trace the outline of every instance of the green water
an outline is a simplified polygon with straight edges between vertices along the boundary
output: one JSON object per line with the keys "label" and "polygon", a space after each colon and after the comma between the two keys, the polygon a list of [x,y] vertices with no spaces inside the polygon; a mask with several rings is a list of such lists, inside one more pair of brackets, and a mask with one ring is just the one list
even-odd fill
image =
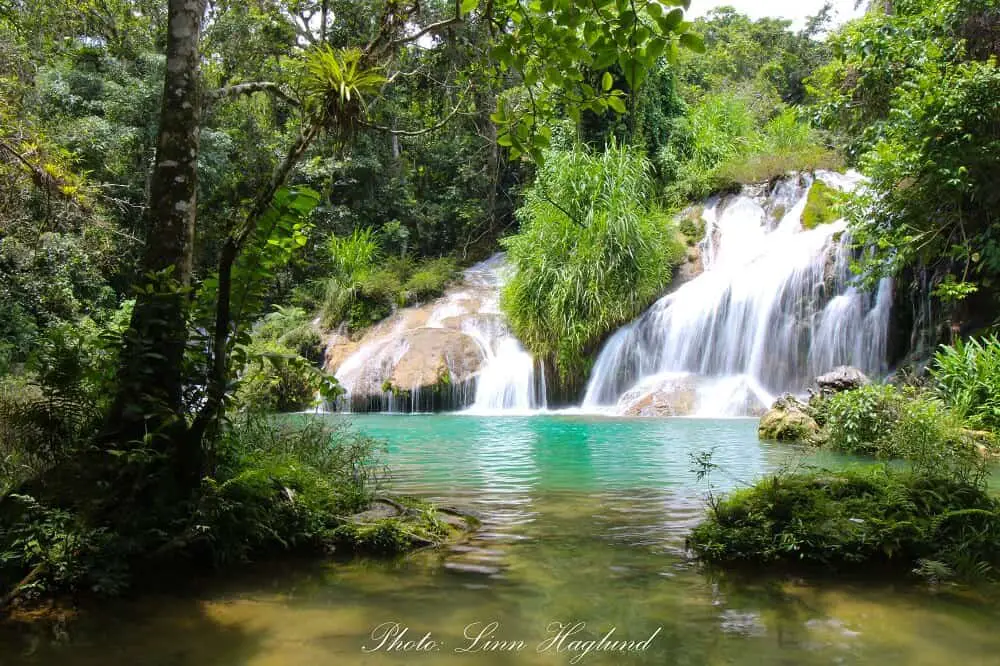
{"label": "green water", "polygon": [[[843,458],[810,458],[790,447],[758,443],[752,420],[617,420],[564,416],[506,417],[369,415],[352,418],[360,429],[391,442],[385,458],[394,471],[392,485],[399,490],[471,509],[483,515],[483,530],[467,542],[443,551],[422,552],[394,562],[306,563],[256,568],[182,592],[115,604],[70,623],[66,632],[19,636],[0,642],[0,664],[116,665],[467,664],[496,666],[522,664],[776,664],[801,665],[840,664],[1000,664],[1000,599],[995,590],[929,589],[904,585],[708,575],[683,556],[684,534],[700,517],[706,485],[696,479],[689,455],[711,449],[721,470],[712,479],[717,488],[731,487],[785,464],[851,465]],[[631,653],[593,651],[577,661],[585,639],[598,639],[613,628],[612,640],[648,641]],[[400,643],[413,642],[408,650],[388,650],[390,642],[371,637],[384,622],[408,629]],[[540,650],[556,623],[586,623],[580,633]],[[495,621],[490,643],[469,639]]]}

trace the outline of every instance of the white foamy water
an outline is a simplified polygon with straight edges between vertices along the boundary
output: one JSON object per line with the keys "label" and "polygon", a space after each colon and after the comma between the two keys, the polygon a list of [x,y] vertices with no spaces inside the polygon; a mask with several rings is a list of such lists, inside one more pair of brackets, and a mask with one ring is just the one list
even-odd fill
{"label": "white foamy water", "polygon": [[[884,374],[892,285],[884,279],[875,293],[863,292],[851,284],[849,243],[844,241],[845,223],[840,221],[803,230],[801,219],[812,177],[785,178],[768,193],[747,193],[710,200],[703,213],[706,231],[700,246],[705,271],[655,303],[643,315],[614,334],[604,346],[592,370],[583,402],[584,410],[625,412],[645,396],[664,389],[663,378],[676,384],[682,376],[697,395],[692,411],[697,415],[722,416],[750,414],[766,406],[781,392],[802,392],[816,376],[845,363],[873,374]],[[858,186],[858,176],[822,173],[817,176],[830,186],[845,190]]]}

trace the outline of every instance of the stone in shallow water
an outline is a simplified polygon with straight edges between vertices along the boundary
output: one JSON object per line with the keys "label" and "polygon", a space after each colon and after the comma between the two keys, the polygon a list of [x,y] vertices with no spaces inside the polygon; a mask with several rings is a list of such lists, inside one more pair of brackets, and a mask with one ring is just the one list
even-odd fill
{"label": "stone in shallow water", "polygon": [[769,411],[761,418],[758,429],[758,434],[761,439],[783,441],[806,441],[816,436],[820,431],[820,427],[813,418],[806,413],[806,406],[792,395],[786,395],[777,400]]}
{"label": "stone in shallow water", "polygon": [[652,382],[647,382],[623,394],[619,401],[619,411],[623,414],[629,416],[654,417],[671,416],[685,416],[693,414],[697,408],[698,396],[697,378],[693,375],[683,374],[676,376],[667,376]]}

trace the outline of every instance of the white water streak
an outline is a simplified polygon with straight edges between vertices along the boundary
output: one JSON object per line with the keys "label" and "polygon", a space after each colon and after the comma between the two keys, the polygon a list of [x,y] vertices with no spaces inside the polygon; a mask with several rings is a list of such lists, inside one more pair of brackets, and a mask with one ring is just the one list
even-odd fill
{"label": "white water streak", "polygon": [[[661,299],[635,321],[616,332],[605,345],[594,366],[583,403],[585,409],[604,409],[652,377],[666,373],[691,373],[701,380],[697,413],[703,415],[750,414],[782,391],[802,392],[815,376],[842,364],[854,365],[871,374],[884,374],[892,285],[885,279],[875,294],[860,291],[851,284],[849,244],[842,238],[846,224],[842,221],[803,230],[801,220],[811,179],[804,177],[784,179],[767,196],[737,195],[712,200],[702,214],[707,227],[701,249],[705,272]],[[857,186],[858,177],[823,173],[818,176],[826,183],[843,190]]]}

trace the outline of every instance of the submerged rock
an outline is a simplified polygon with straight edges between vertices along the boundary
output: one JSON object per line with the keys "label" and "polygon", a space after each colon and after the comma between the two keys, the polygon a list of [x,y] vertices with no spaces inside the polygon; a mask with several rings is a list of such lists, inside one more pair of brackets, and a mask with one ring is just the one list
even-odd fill
{"label": "submerged rock", "polygon": [[816,378],[816,382],[822,394],[831,394],[849,390],[853,390],[870,383],[869,378],[860,370],[854,367],[848,366],[839,366],[833,370]]}
{"label": "submerged rock", "polygon": [[820,426],[808,413],[808,407],[792,395],[785,395],[777,400],[761,419],[758,428],[758,434],[761,439],[781,441],[808,441],[817,437],[820,432]]}

